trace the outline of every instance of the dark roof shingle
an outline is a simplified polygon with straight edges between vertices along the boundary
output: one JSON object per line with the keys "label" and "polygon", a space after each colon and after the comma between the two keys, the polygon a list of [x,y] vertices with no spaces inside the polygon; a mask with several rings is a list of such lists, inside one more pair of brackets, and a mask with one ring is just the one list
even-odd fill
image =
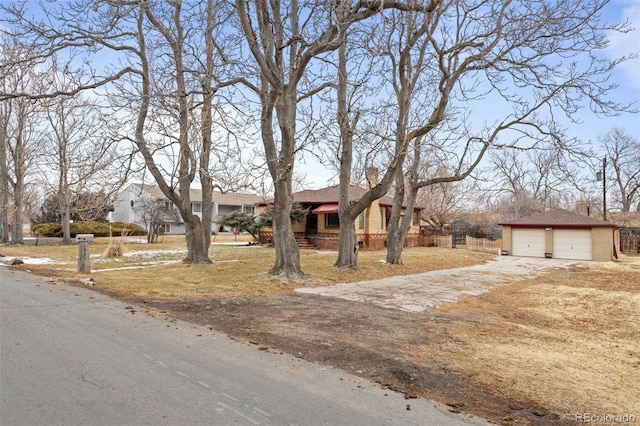
{"label": "dark roof shingle", "polygon": [[[213,201],[223,205],[237,206],[248,205],[253,205],[262,201],[262,197],[257,195],[227,192],[223,193],[214,190],[212,195],[213,197]],[[159,188],[159,186],[146,184],[134,183],[135,186],[155,197],[159,199],[166,199],[166,197]],[[202,190],[198,188],[190,188],[190,198],[192,202],[202,202]]]}
{"label": "dark roof shingle", "polygon": [[541,213],[523,217],[510,221],[499,223],[500,225],[513,226],[536,226],[534,227],[549,226],[594,227],[618,227],[614,224],[585,215],[575,213],[561,209],[557,209]]}
{"label": "dark roof shingle", "polygon": [[[339,200],[339,185],[332,186],[320,189],[299,191],[293,194],[293,201],[303,204],[316,204],[337,203]],[[358,200],[367,192],[364,188],[357,186],[351,185],[350,190],[350,198],[354,201]],[[378,200],[381,205],[393,205],[393,197],[385,196]]]}

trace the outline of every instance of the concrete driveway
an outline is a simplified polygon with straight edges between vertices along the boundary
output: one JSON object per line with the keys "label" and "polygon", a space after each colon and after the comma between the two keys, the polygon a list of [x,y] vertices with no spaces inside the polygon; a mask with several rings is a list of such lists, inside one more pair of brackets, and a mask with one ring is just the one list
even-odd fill
{"label": "concrete driveway", "polygon": [[480,295],[501,284],[533,278],[555,268],[567,268],[580,262],[568,260],[531,258],[507,256],[498,256],[496,260],[481,265],[445,270],[441,270],[412,275],[398,276],[374,280],[338,284],[324,287],[302,288],[295,290],[298,292],[339,298],[354,301],[369,303],[388,308],[411,312],[421,312],[430,307],[434,307],[444,303],[456,303],[461,296],[470,295],[475,296]]}

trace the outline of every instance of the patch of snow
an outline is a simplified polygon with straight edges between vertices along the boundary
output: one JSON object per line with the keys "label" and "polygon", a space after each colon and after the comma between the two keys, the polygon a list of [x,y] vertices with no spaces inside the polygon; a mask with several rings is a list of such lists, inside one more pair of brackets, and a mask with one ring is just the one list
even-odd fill
{"label": "patch of snow", "polygon": [[179,255],[187,252],[187,249],[175,249],[173,250],[155,250],[133,251],[129,251],[124,253],[123,257],[147,257],[145,258],[151,257],[175,255]]}
{"label": "patch of snow", "polygon": [[24,263],[25,264],[37,265],[52,264],[58,264],[62,263],[49,258],[42,258],[26,257],[17,256],[13,257],[6,257],[4,262],[8,262],[16,258],[17,258],[21,259]]}

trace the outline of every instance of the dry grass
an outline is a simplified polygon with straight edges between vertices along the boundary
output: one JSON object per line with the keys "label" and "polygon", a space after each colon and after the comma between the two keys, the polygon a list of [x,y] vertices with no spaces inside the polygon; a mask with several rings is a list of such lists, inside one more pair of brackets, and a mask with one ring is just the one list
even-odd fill
{"label": "dry grass", "polygon": [[[338,252],[330,251],[301,250],[301,265],[308,278],[304,283],[286,283],[272,279],[266,274],[275,261],[275,253],[273,248],[251,246],[213,245],[210,251],[211,265],[186,265],[181,262],[187,252],[183,237],[166,237],[161,243],[151,245],[143,244],[132,239],[125,243],[125,256],[106,258],[101,255],[113,244],[108,238],[98,238],[90,247],[93,276],[96,288],[108,293],[122,297],[152,297],[156,298],[267,294],[288,291],[301,286],[325,285],[340,282],[350,282],[466,266],[488,261],[492,256],[484,254],[451,249],[421,248],[405,249],[403,256],[405,265],[388,265],[381,263],[385,256],[385,251],[361,251],[359,258],[360,271],[339,270],[333,267]],[[25,246],[0,246],[0,252],[9,258],[18,257],[49,258],[54,263],[38,264],[25,264],[23,268],[61,280],[76,282],[85,275],[76,272],[78,246]],[[234,236],[218,235],[214,243],[225,243],[236,242]],[[238,236],[237,241],[250,241],[247,236]]]}
{"label": "dry grass", "polygon": [[522,282],[498,288],[483,296],[465,299],[462,303],[443,307],[441,311],[485,316],[493,320],[480,323],[459,323],[454,330],[458,343],[443,355],[447,360],[474,379],[480,386],[500,391],[521,401],[534,401],[574,421],[577,413],[592,413],[640,416],[640,315],[640,258],[626,258],[623,262],[593,263],[568,271],[559,271],[544,278]]}

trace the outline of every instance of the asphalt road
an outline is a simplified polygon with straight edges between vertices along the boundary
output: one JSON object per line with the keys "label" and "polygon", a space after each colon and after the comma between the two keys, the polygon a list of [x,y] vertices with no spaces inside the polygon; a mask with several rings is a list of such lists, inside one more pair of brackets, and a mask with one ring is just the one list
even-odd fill
{"label": "asphalt road", "polygon": [[4,426],[71,425],[296,425],[454,425],[487,424],[481,419],[452,414],[442,407],[423,399],[409,399],[345,372],[309,362],[272,350],[233,340],[208,328],[174,320],[160,313],[150,313],[139,307],[131,306],[87,289],[54,282],[0,265],[0,424]]}

